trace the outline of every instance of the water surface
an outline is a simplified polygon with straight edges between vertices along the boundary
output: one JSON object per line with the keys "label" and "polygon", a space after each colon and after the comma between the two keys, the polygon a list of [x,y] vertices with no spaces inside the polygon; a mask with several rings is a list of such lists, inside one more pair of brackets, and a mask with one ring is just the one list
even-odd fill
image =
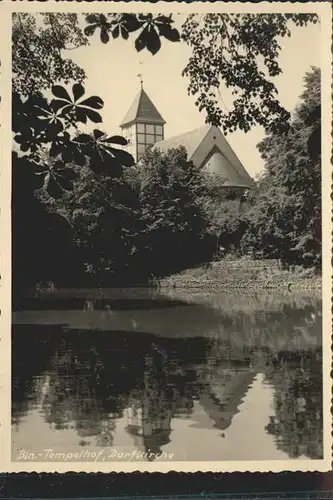
{"label": "water surface", "polygon": [[47,299],[26,301],[24,309],[13,313],[12,422],[12,459],[23,459],[24,453],[34,453],[35,460],[51,460],[51,453],[80,453],[80,460],[92,460],[99,451],[101,460],[127,459],[130,453],[137,460],[171,459],[176,461],[321,459],[323,455],[322,406],[321,299],[312,297],[289,295],[210,294],[193,296],[189,294],[163,296],[142,291],[129,294],[105,294],[98,298]]}

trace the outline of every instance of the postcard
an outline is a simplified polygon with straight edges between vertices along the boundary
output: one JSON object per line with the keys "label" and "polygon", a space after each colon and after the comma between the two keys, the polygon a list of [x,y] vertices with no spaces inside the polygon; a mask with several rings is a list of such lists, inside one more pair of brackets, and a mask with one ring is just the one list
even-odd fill
{"label": "postcard", "polygon": [[259,471],[329,471],[332,463],[331,296],[332,204],[331,200],[332,114],[332,14],[330,2],[211,2],[28,2],[0,3],[0,43],[1,265],[0,466],[2,472]]}

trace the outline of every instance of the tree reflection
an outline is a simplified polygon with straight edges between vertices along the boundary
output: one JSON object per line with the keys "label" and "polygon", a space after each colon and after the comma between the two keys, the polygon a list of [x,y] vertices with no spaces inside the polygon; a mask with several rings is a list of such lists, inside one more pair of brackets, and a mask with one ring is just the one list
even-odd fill
{"label": "tree reflection", "polygon": [[[294,458],[302,457],[321,458],[323,451],[322,422],[322,377],[320,340],[321,320],[317,307],[306,302],[302,304],[284,304],[278,309],[221,312],[220,322],[214,330],[202,332],[202,337],[182,339],[159,338],[142,332],[130,332],[58,331],[58,340],[39,348],[33,362],[25,356],[28,342],[15,340],[13,356],[18,360],[14,370],[13,415],[18,423],[31,406],[38,407],[47,423],[56,430],[70,429],[75,432],[80,445],[112,446],[119,418],[137,449],[157,455],[169,441],[174,419],[191,417],[196,428],[210,425],[223,431],[230,426],[256,374],[263,373],[267,382],[274,388],[274,411],[265,431],[274,436],[277,448]],[[193,414],[194,402],[198,402],[209,419]],[[188,307],[189,315],[194,309]]]}
{"label": "tree reflection", "polygon": [[[210,385],[213,393],[218,380],[222,380],[219,366],[226,365],[226,361],[235,363],[234,370],[235,374],[239,369],[239,363],[249,363],[249,368],[252,373],[262,373],[266,375],[266,381],[274,387],[274,408],[275,414],[271,417],[265,431],[275,436],[276,446],[294,459],[303,456],[313,459],[323,458],[323,402],[322,389],[321,316],[318,306],[304,302],[295,307],[295,304],[283,304],[279,311],[255,311],[245,314],[226,314],[223,319],[224,328],[210,336],[211,342],[209,353],[210,363]],[[231,382],[233,400],[241,387],[234,382],[235,387]],[[219,396],[218,401],[224,400]]]}
{"label": "tree reflection", "polygon": [[318,459],[323,457],[323,436],[322,431],[323,409],[321,363],[314,352],[302,353],[297,359],[288,359],[285,355],[281,357],[279,364],[268,376],[275,390],[274,397],[274,405],[275,415],[271,416],[270,421],[266,428],[267,432],[275,436],[277,447],[288,454],[291,458],[308,457],[312,459]]}
{"label": "tree reflection", "polygon": [[115,380],[108,379],[105,375],[104,359],[94,345],[86,346],[83,338],[80,343],[80,350],[73,342],[63,339],[62,343],[52,359],[51,366],[43,387],[42,411],[46,421],[56,429],[74,429],[80,438],[79,444],[94,444],[98,446],[112,446],[116,424],[116,419],[121,416],[125,403],[121,395],[117,396],[111,387],[115,387]]}
{"label": "tree reflection", "polygon": [[133,437],[136,446],[146,452],[161,453],[161,447],[168,442],[171,429],[171,421],[174,416],[183,417],[189,414],[193,405],[192,389],[196,371],[191,370],[187,371],[182,365],[181,356],[185,343],[181,341],[178,354],[172,355],[172,350],[147,340],[128,345],[128,339],[122,334],[113,334],[112,339],[101,334],[92,344],[90,335],[79,332],[70,332],[67,338],[63,338],[51,359],[47,371],[33,382],[38,381],[39,407],[47,423],[56,430],[73,429],[80,439],[79,445],[93,444],[99,446],[112,446],[117,419],[126,416],[128,424],[126,429]]}

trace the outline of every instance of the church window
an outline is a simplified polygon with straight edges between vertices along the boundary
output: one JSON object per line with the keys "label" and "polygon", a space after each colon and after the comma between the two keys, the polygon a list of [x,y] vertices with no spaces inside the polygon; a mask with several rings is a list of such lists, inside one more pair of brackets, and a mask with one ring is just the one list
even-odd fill
{"label": "church window", "polygon": [[155,128],[155,133],[161,136],[163,135],[163,127],[159,125],[156,125]]}
{"label": "church window", "polygon": [[141,123],[139,123],[138,126],[138,132],[140,133],[144,133],[145,131],[145,125]]}

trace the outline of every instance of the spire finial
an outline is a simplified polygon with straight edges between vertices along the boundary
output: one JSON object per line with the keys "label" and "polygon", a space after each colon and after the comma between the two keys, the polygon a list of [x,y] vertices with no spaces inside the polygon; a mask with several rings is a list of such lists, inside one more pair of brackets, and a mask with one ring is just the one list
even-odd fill
{"label": "spire finial", "polygon": [[141,73],[137,75],[140,79],[141,90],[143,87],[143,76]]}
{"label": "spire finial", "polygon": [[[143,89],[143,71],[141,70],[139,74],[136,76],[140,78],[140,81],[141,89]],[[140,68],[142,65],[142,61],[139,61]]]}

